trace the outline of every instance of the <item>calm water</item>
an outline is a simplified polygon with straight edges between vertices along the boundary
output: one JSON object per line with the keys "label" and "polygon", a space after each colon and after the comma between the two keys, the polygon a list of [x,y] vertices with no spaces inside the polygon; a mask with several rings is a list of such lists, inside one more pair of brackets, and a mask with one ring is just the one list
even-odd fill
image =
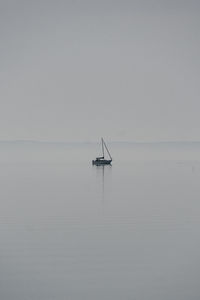
{"label": "calm water", "polygon": [[122,160],[113,161],[113,166],[99,167],[92,166],[90,162],[86,159],[81,161],[66,161],[62,163],[23,162],[2,163],[0,167],[0,300],[52,300],[98,300],[102,299],[171,300],[194,300],[200,299],[200,289],[199,285],[200,271],[200,162],[189,160],[144,160],[127,162]]}

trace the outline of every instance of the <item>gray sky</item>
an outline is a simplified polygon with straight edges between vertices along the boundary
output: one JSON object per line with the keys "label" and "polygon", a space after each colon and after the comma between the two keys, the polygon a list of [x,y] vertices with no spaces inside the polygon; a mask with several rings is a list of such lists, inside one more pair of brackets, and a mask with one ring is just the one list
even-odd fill
{"label": "gray sky", "polygon": [[108,140],[157,141],[164,140],[200,140],[200,102],[199,98],[200,92],[200,1],[156,0],[143,1],[77,0],[48,0],[0,0],[0,140],[27,139],[57,141],[89,141],[98,140],[102,135]]}

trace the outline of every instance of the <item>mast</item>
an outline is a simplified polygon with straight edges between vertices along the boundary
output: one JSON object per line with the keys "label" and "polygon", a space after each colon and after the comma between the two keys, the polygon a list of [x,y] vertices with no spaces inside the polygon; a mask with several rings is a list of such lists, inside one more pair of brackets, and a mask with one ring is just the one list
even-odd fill
{"label": "mast", "polygon": [[102,142],[104,145],[106,149],[111,160],[112,160],[112,158],[108,149],[102,137]]}
{"label": "mast", "polygon": [[102,149],[103,159],[104,157],[104,143],[103,138],[101,138],[102,145]]}

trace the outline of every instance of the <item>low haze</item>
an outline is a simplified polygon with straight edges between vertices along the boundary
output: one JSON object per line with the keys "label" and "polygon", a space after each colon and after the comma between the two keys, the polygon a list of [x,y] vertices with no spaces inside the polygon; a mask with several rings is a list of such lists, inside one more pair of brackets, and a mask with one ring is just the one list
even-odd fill
{"label": "low haze", "polygon": [[199,280],[200,276],[200,228],[200,120],[199,116],[200,74],[200,1],[116,0],[99,1],[61,0],[0,0],[0,222],[0,300],[200,300]]}

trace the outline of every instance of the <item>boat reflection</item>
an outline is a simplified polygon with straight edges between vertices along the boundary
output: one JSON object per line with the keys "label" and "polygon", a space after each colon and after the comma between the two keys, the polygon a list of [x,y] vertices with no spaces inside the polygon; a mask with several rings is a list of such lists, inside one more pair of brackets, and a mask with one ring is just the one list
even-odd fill
{"label": "boat reflection", "polygon": [[105,214],[106,206],[107,202],[109,198],[109,194],[111,190],[112,176],[112,165],[98,165],[100,166],[96,166],[96,173],[97,183],[99,187],[101,200],[102,212],[103,216]]}

